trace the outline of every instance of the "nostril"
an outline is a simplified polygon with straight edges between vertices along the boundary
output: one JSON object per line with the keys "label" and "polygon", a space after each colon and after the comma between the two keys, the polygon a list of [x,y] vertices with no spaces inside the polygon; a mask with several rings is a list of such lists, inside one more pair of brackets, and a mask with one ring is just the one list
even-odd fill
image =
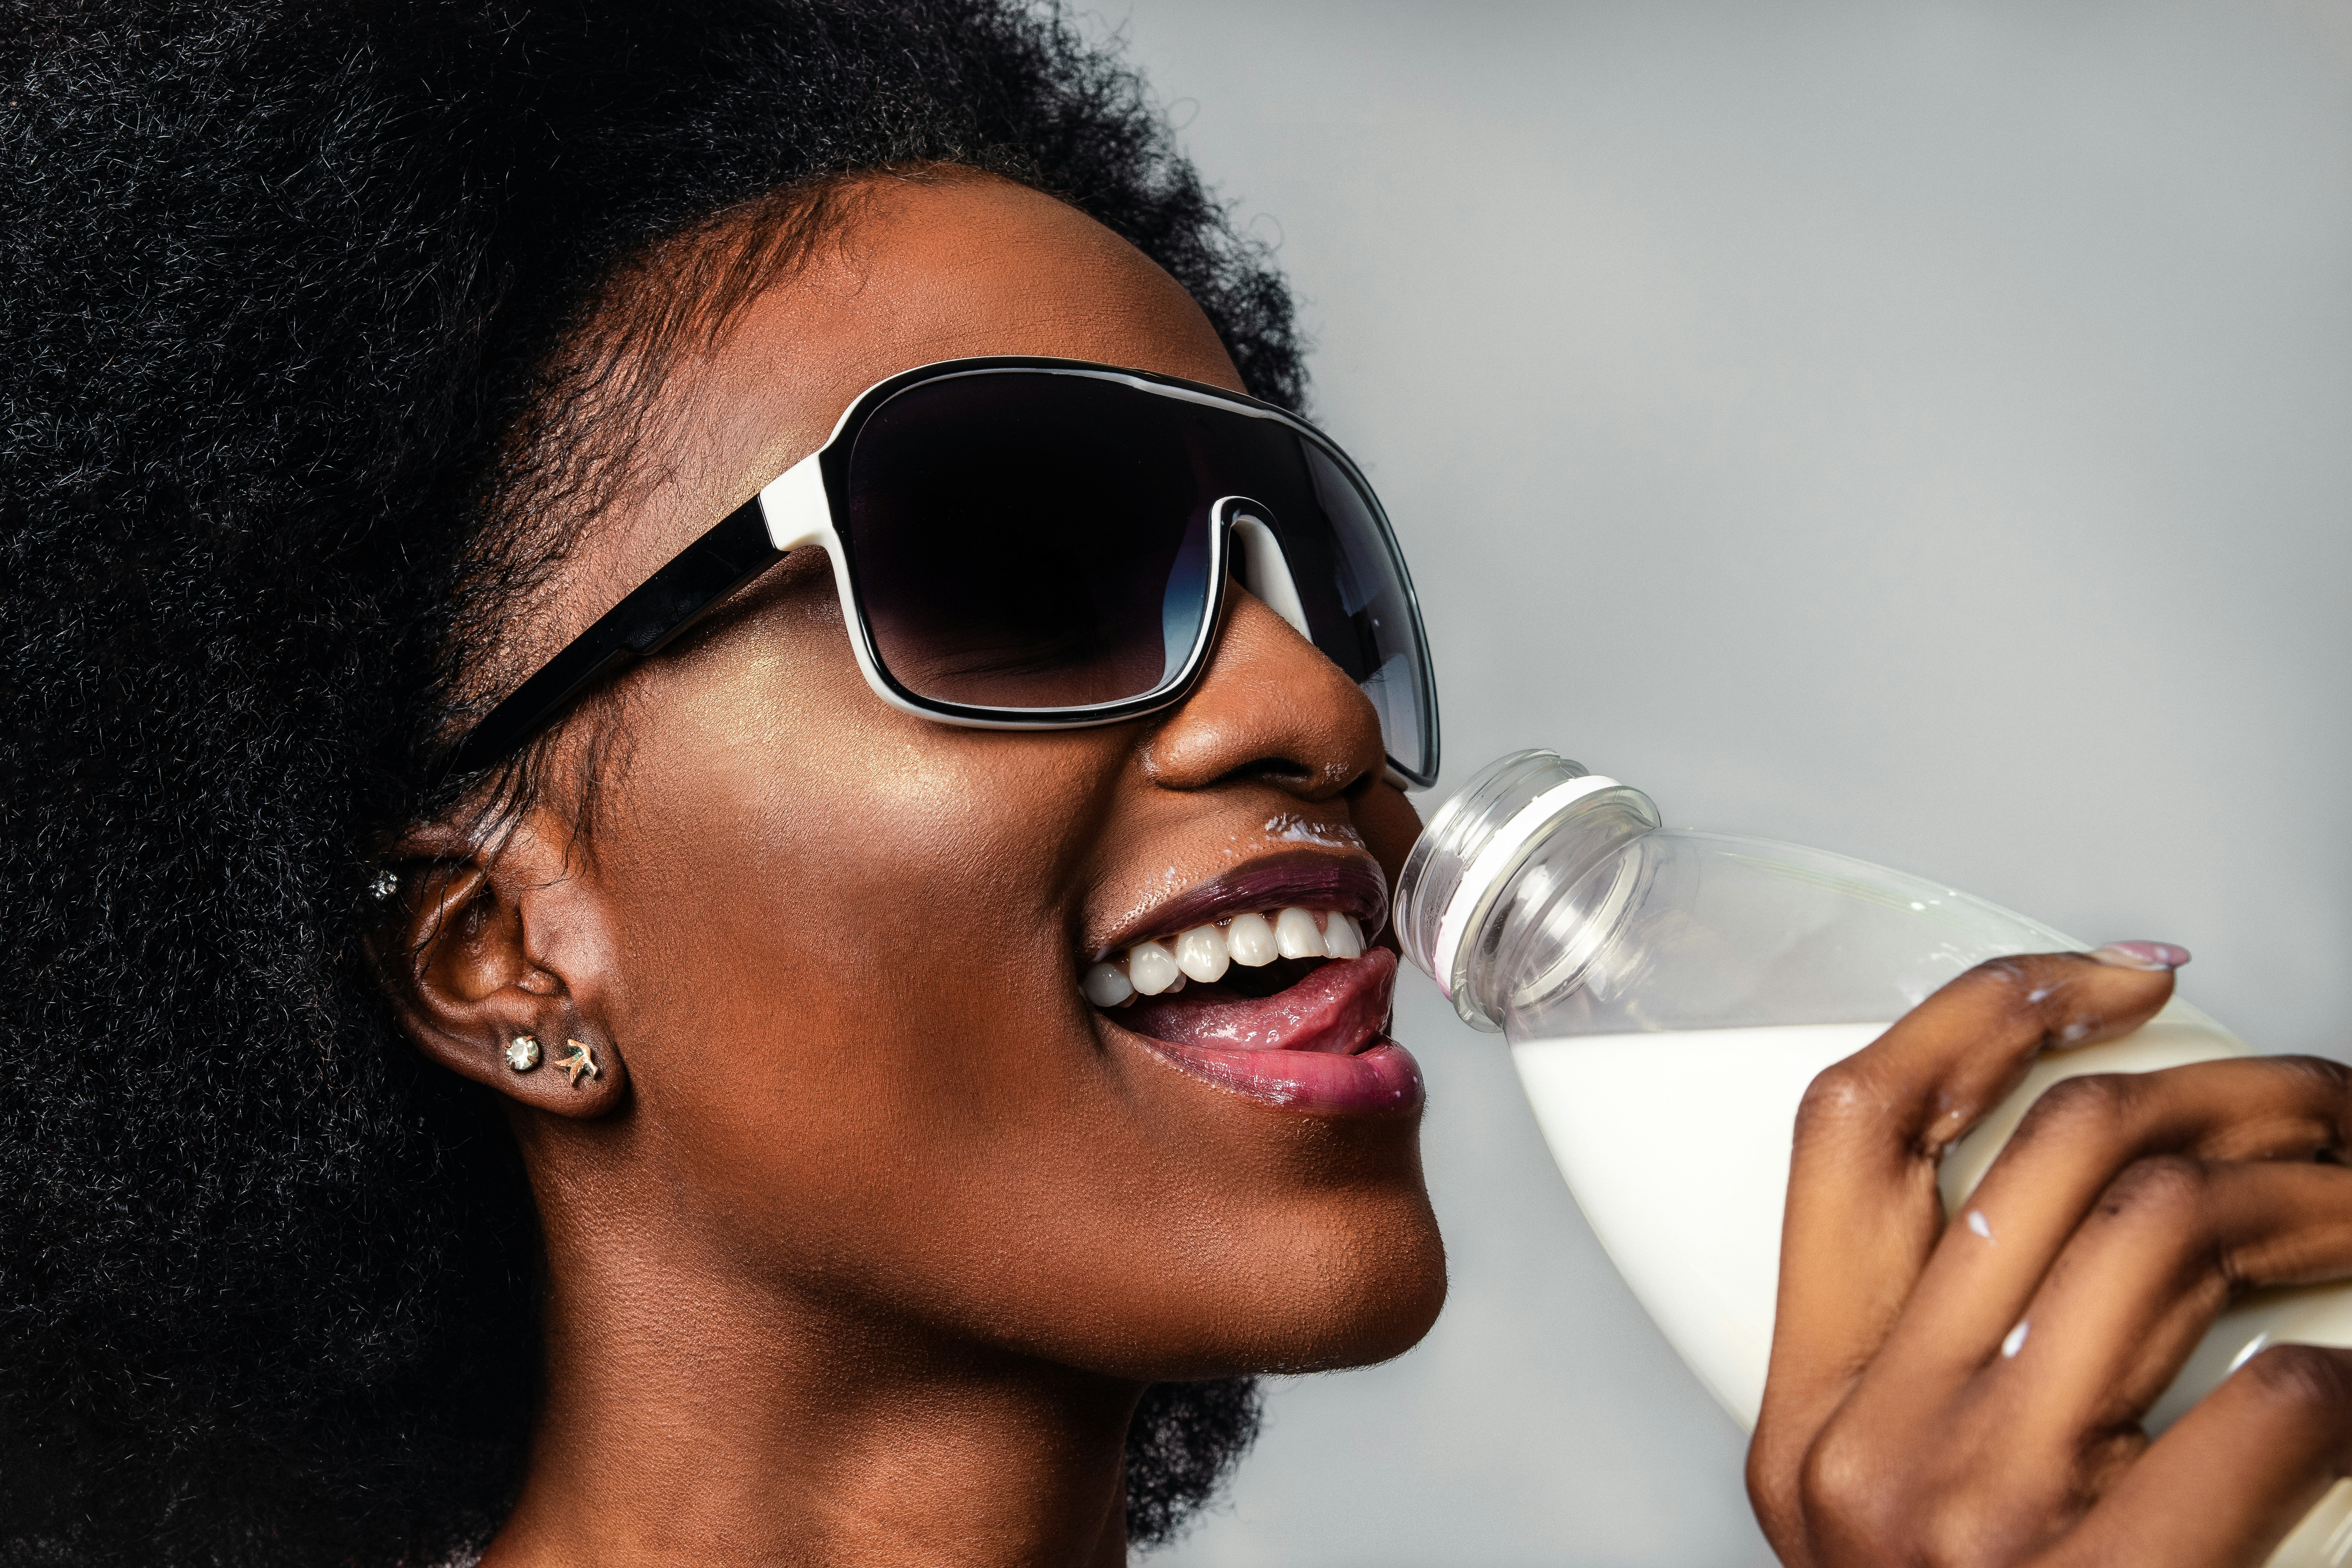
{"label": "nostril", "polygon": [[1277,784],[1291,793],[1344,793],[1347,784],[1332,784],[1330,768],[1318,768],[1304,764],[1295,758],[1266,756],[1249,761],[1221,774],[1215,783],[1255,782]]}

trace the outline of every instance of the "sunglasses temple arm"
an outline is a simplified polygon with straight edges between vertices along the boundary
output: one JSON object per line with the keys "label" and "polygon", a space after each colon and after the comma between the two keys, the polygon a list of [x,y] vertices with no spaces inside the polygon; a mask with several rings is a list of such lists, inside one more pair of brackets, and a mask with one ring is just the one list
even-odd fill
{"label": "sunglasses temple arm", "polygon": [[583,693],[661,648],[707,611],[772,565],[784,552],[773,546],[761,501],[756,496],[688,546],[565,647],[490,711],[453,752],[443,776],[477,771],[504,760],[559,717]]}

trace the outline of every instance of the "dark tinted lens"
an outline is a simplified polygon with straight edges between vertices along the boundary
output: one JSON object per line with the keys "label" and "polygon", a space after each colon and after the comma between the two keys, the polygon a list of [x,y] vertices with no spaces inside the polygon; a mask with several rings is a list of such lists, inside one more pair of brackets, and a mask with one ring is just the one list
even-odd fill
{"label": "dark tinted lens", "polygon": [[1276,523],[1317,645],[1360,686],[1378,712],[1390,757],[1419,783],[1433,782],[1436,765],[1435,698],[1424,653],[1423,634],[1406,575],[1385,527],[1375,521],[1374,502],[1321,447],[1301,441],[1318,503],[1312,530],[1290,526],[1278,515]]}
{"label": "dark tinted lens", "polygon": [[1429,782],[1436,764],[1435,703],[1409,584],[1373,501],[1339,459],[1286,422],[1089,375],[1021,370],[971,374],[916,385],[875,412],[852,446],[844,542],[881,663],[900,687],[923,699],[976,708],[1050,709],[1100,705],[1155,694],[1181,678],[1209,605],[1209,510],[1221,497],[1245,496],[1268,512],[1316,645],[1364,689],[1379,713],[1390,758],[1419,782]]}
{"label": "dark tinted lens", "polygon": [[1433,782],[1437,760],[1436,712],[1421,626],[1405,571],[1370,496],[1325,448],[1284,422],[1213,409],[1216,450],[1211,488],[1216,495],[1240,494],[1262,504],[1279,541],[1314,643],[1364,690],[1379,715],[1388,754],[1414,782]]}
{"label": "dark tinted lens", "polygon": [[920,384],[883,405],[860,430],[850,455],[845,543],[880,660],[894,680],[918,697],[971,707],[1055,709],[1110,703],[1150,694],[1181,676],[1209,601],[1208,511],[1217,495],[1202,491],[1211,443],[1181,405],[1097,378],[1027,373],[963,376]]}

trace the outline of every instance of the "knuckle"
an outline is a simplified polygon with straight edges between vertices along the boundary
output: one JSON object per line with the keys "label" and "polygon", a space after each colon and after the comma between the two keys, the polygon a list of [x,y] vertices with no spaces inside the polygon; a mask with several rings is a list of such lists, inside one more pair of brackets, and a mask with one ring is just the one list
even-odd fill
{"label": "knuckle", "polygon": [[1799,1494],[1806,1520],[1817,1529],[1828,1522],[1849,1528],[1854,1513],[1868,1503],[1868,1490],[1850,1470],[1828,1458],[1827,1445],[1821,1445],[1807,1456],[1799,1475]]}
{"label": "knuckle", "polygon": [[1979,963],[1962,977],[1969,989],[1992,992],[1999,1000],[2012,1005],[2020,1002],[2037,1006],[2062,986],[2062,977],[2050,973],[2051,955],[2028,954],[2000,957]]}
{"label": "knuckle", "polygon": [[[1953,1501],[1937,1509],[1917,1527],[1917,1540],[1907,1560],[1927,1568],[1989,1568],[1994,1558],[1988,1556],[1988,1547],[2002,1534],[1986,1509]],[[2011,1561],[2004,1553],[1999,1561]]]}
{"label": "knuckle", "polygon": [[2266,1405],[2295,1412],[2324,1411],[2340,1415],[2352,1411],[2352,1360],[2343,1352],[2312,1345],[2289,1343],[2270,1346],[2250,1359],[2235,1376],[2245,1384],[2247,1391]]}
{"label": "knuckle", "polygon": [[2070,1043],[2095,1032],[2097,1023],[2079,1016],[2093,994],[2083,989],[2083,962],[2074,954],[2018,954],[1990,960],[1976,965],[1948,988],[1966,998],[1969,1006],[1989,1020],[2000,1020],[2011,1028],[2036,1029],[2054,1042]]}
{"label": "knuckle", "polygon": [[1811,1079],[1799,1105],[1794,1125],[1796,1141],[1802,1143],[1828,1135],[1881,1126],[1889,1113],[1885,1093],[1868,1067],[1852,1058],[1823,1069]]}
{"label": "knuckle", "polygon": [[2287,1054],[2258,1058],[2266,1064],[2310,1079],[2316,1087],[2340,1094],[2352,1092],[2352,1067],[2328,1058],[2306,1055]]}
{"label": "knuckle", "polygon": [[2151,1221],[2167,1225],[2187,1221],[2198,1214],[2204,1205],[2208,1176],[2205,1167],[2195,1159],[2175,1154],[2158,1154],[2135,1160],[2110,1181],[2100,1201],[2099,1212],[2103,1217]]}
{"label": "knuckle", "polygon": [[1802,1537],[1821,1548],[1818,1561],[1861,1563],[1904,1563],[1912,1568],[1988,1568],[1995,1559],[2006,1563],[1998,1515],[1980,1489],[1939,1485],[1921,1472],[1915,1459],[1889,1444],[1886,1434],[1843,1418],[1821,1432],[1804,1454],[1793,1479],[1796,1502],[1802,1518]]}
{"label": "knuckle", "polygon": [[2337,1131],[2338,1149],[2347,1141],[2347,1129],[2352,1129],[2352,1067],[2326,1058],[2305,1055],[2294,1055],[2261,1058],[2269,1068],[2300,1081],[2316,1098],[2330,1104]]}
{"label": "knuckle", "polygon": [[1798,1477],[1799,1494],[1807,1521],[1817,1529],[1824,1527],[1843,1537],[1874,1534],[1890,1490],[1876,1461],[1875,1446],[1834,1425],[1818,1437],[1804,1457]]}
{"label": "knuckle", "polygon": [[2055,1138],[2067,1144],[2112,1142],[2128,1133],[2143,1092],[2143,1081],[2137,1075],[2097,1072],[2062,1079],[2042,1092],[2020,1124],[2013,1140],[2023,1143],[2038,1138]]}

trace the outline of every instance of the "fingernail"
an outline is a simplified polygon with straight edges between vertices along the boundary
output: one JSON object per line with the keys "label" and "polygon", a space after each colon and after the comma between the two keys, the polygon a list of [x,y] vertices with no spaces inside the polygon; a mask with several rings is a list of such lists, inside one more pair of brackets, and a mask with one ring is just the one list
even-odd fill
{"label": "fingernail", "polygon": [[2107,943],[2089,954],[2095,961],[2113,966],[2148,971],[2169,971],[2177,969],[2189,961],[2191,954],[2184,948],[2165,942],[2140,940]]}

